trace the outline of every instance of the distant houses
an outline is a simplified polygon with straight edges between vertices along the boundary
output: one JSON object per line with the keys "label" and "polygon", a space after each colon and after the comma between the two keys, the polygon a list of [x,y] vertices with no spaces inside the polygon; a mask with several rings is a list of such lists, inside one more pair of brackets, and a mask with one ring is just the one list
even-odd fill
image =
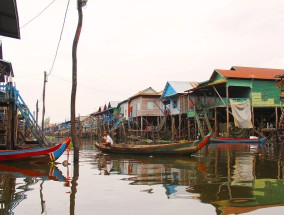
{"label": "distant houses", "polygon": [[[80,136],[89,137],[93,137],[100,136],[103,130],[108,130],[115,136],[117,141],[126,141],[132,139],[167,139],[171,140],[190,139],[195,139],[205,135],[209,132],[216,136],[222,136],[226,137],[231,136],[242,137],[250,135],[266,135],[268,127],[278,129],[282,112],[280,98],[280,89],[276,85],[280,79],[275,76],[284,74],[284,70],[233,66],[229,70],[219,69],[215,69],[208,80],[202,82],[188,81],[168,81],[162,91],[157,91],[150,87],[140,91],[127,98],[122,101],[112,101],[100,107],[96,112],[92,113],[87,117],[88,122],[81,123],[83,129]],[[245,122],[238,122],[232,112],[232,105],[247,105],[249,109],[246,121],[251,121],[251,128],[238,128],[243,126]]]}

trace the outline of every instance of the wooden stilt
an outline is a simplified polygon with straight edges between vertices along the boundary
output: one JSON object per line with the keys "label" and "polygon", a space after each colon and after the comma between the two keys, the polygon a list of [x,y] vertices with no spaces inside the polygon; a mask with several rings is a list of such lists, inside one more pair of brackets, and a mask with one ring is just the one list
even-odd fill
{"label": "wooden stilt", "polygon": [[226,98],[227,102],[226,107],[226,114],[227,124],[226,122],[227,126],[226,124],[227,128],[226,127],[227,131],[226,129],[227,133],[227,137],[229,137],[230,136],[229,131],[229,97],[228,86],[226,86]]}
{"label": "wooden stilt", "polygon": [[218,133],[219,133],[218,130],[218,122],[217,115],[218,117],[217,112],[217,107],[215,107],[214,110],[214,119],[215,123],[214,121],[215,125],[215,129],[214,127],[215,132],[215,136],[219,136]]}

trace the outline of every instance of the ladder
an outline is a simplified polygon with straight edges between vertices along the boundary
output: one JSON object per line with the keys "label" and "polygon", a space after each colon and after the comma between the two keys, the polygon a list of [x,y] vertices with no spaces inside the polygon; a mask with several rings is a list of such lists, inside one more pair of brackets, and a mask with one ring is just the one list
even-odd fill
{"label": "ladder", "polygon": [[204,126],[202,126],[201,121],[200,119],[204,119],[206,123],[207,128],[210,133],[212,133],[212,128],[209,121],[208,116],[206,109],[202,109],[202,111],[200,112],[198,112],[194,109],[196,121],[198,125],[198,129],[201,136],[202,137],[206,136],[205,135],[204,132]]}
{"label": "ladder", "polygon": [[278,133],[280,141],[283,141],[284,139],[284,109],[282,109],[282,110],[278,126],[278,131],[279,129]]}
{"label": "ladder", "polygon": [[37,140],[38,141],[40,146],[49,146],[49,144],[41,129],[34,118],[24,101],[20,95],[18,91],[15,87],[11,86],[10,87],[14,89],[14,96],[15,104],[22,115],[25,119],[27,125],[31,130],[34,136]]}

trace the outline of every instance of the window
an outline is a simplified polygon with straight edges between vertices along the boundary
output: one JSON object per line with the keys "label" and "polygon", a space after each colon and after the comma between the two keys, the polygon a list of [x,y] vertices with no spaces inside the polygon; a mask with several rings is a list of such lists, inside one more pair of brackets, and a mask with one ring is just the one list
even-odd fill
{"label": "window", "polygon": [[153,102],[148,102],[147,105],[147,109],[149,110],[153,110]]}
{"label": "window", "polygon": [[140,110],[140,103],[137,103],[137,110]]}
{"label": "window", "polygon": [[267,101],[268,99],[268,94],[267,89],[262,89],[261,92],[261,100],[263,101]]}
{"label": "window", "polygon": [[177,108],[177,100],[172,100],[172,107],[173,109]]}

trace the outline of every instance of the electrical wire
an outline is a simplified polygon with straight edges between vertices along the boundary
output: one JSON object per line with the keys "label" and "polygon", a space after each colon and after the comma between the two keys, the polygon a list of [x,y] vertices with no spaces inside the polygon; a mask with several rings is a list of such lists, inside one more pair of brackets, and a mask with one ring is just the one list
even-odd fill
{"label": "electrical wire", "polygon": [[20,27],[20,29],[24,28],[26,26],[31,22],[41,15],[44,11],[50,7],[56,0],[54,0],[49,4],[37,15],[25,24],[24,25]]}
{"label": "electrical wire", "polygon": [[70,0],[68,0],[68,1],[65,13],[62,27],[59,39],[57,46],[57,47],[54,58],[51,68],[48,74],[46,75],[48,76],[50,75],[53,69],[57,56],[59,48],[59,47],[61,40],[65,24],[67,13],[69,6]]}
{"label": "electrical wire", "polygon": [[[21,29],[25,27],[37,18],[46,10],[57,0],[54,0],[46,6],[43,10],[30,20],[22,26],[19,28]],[[7,37],[0,37],[1,40]]]}
{"label": "electrical wire", "polygon": [[[124,92],[120,91],[118,92],[115,90],[110,90],[106,89],[98,88],[88,85],[78,83],[77,85],[80,87],[86,88],[89,89],[96,90],[101,92],[114,94],[119,95],[126,95],[130,92]],[[52,77],[59,79],[71,85],[72,83],[72,81],[70,80],[65,79],[59,76],[53,74]]]}

